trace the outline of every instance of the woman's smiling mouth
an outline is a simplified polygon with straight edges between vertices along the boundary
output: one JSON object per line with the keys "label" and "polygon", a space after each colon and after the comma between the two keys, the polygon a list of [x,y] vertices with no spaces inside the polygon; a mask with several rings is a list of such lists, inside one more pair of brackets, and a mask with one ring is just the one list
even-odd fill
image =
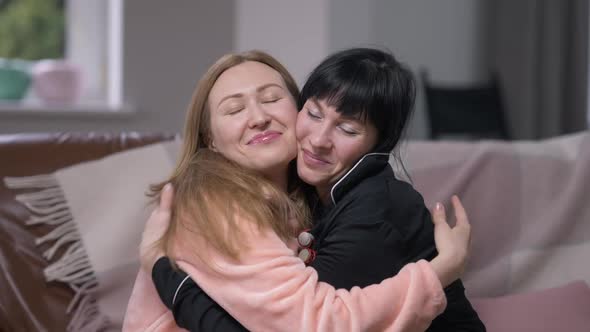
{"label": "woman's smiling mouth", "polygon": [[280,137],[282,135],[280,132],[276,131],[266,131],[264,132],[256,135],[251,139],[248,141],[247,145],[252,145],[268,143],[273,141]]}

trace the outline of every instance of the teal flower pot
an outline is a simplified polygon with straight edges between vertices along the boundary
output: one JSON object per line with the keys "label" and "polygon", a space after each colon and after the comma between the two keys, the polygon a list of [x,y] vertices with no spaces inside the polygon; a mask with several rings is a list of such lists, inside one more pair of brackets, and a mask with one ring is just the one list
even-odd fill
{"label": "teal flower pot", "polygon": [[12,59],[0,59],[0,100],[21,100],[26,94],[31,84],[30,64],[28,61]]}

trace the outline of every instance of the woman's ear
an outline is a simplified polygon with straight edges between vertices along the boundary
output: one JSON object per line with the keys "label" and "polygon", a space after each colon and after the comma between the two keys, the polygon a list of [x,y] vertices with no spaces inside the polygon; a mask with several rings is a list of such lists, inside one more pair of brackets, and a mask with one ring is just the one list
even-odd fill
{"label": "woman's ear", "polygon": [[203,133],[200,137],[203,144],[204,145],[210,150],[216,152],[218,152],[214,142],[213,139],[210,138],[209,135],[204,135]]}

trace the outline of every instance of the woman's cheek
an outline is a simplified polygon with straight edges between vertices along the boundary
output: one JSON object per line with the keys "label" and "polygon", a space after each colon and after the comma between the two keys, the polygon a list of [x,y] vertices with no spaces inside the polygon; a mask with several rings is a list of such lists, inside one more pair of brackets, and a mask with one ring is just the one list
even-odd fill
{"label": "woman's cheek", "polygon": [[296,125],[296,133],[297,141],[299,141],[303,139],[306,134],[307,129],[308,131],[308,126],[307,121],[303,115],[304,115],[302,110],[298,115]]}

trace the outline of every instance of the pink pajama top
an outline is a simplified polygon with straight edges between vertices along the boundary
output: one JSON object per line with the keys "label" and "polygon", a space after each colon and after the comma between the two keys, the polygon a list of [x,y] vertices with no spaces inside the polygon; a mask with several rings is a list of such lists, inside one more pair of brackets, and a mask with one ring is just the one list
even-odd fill
{"label": "pink pajama top", "polygon": [[[252,331],[425,331],[433,319],[446,308],[446,298],[439,280],[428,262],[424,260],[408,264],[395,276],[387,279],[378,284],[361,288],[355,287],[350,290],[336,289],[327,283],[319,282],[317,272],[312,268],[307,266],[297,257],[292,243],[286,244],[271,230],[257,228],[246,222],[242,222],[242,241],[247,247],[240,254],[238,259],[233,259],[208,246],[205,240],[193,232],[179,232],[175,239],[176,245],[173,253],[169,254],[186,273],[212,298],[245,327]],[[122,331],[179,331],[183,330],[175,325],[173,316],[161,302],[149,275],[140,270],[128,306]]]}

